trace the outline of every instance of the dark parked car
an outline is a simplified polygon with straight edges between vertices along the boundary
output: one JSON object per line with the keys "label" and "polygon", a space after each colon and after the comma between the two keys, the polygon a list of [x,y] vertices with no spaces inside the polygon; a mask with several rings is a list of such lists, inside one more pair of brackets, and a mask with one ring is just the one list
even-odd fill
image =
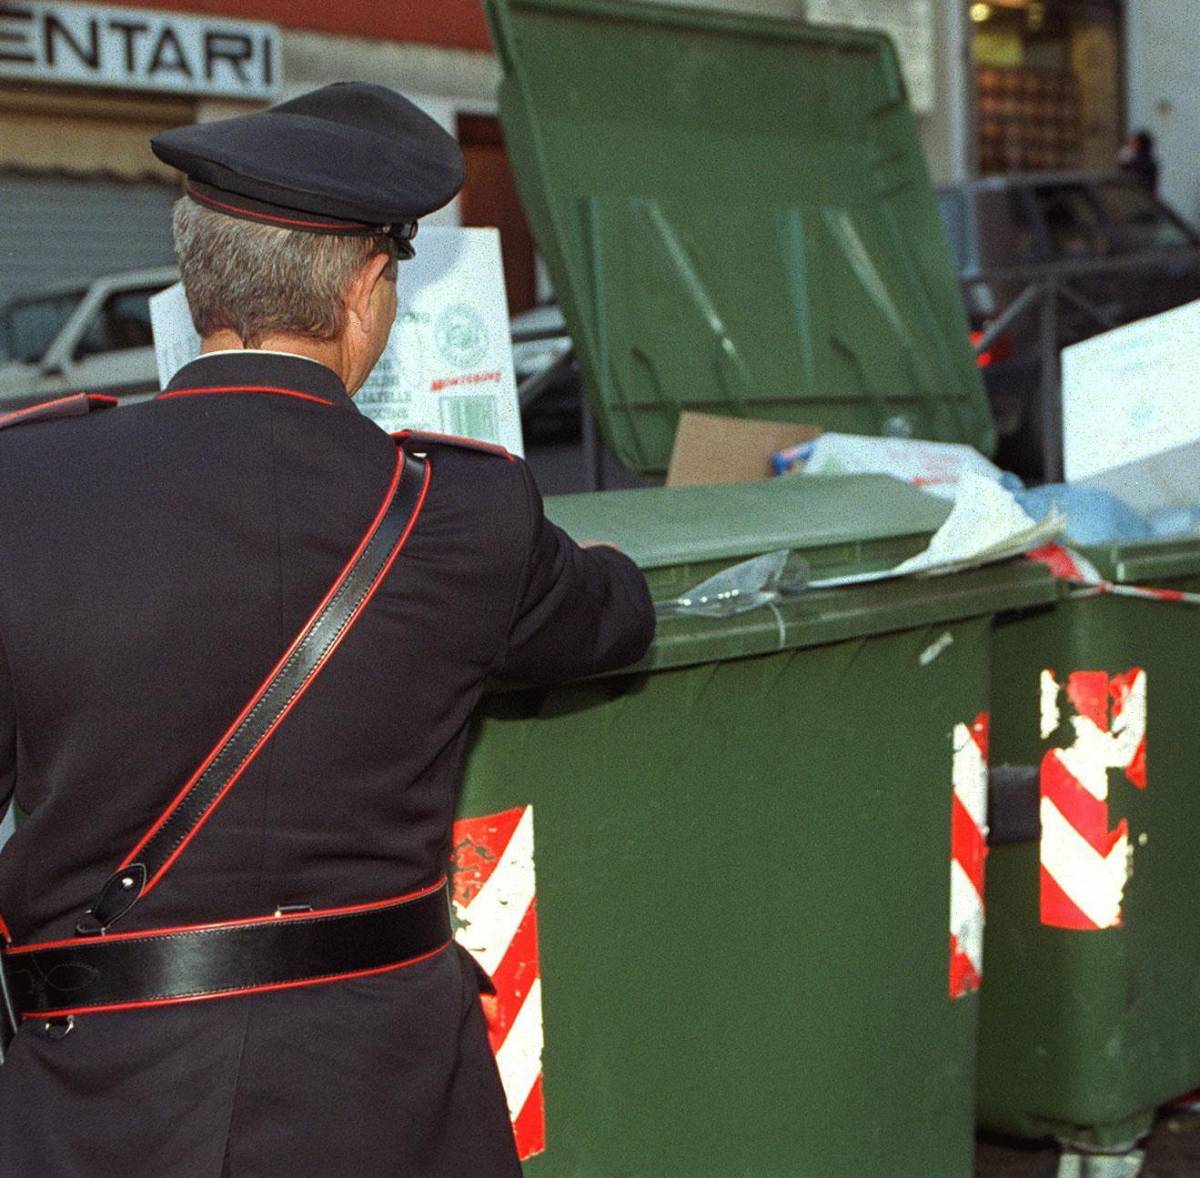
{"label": "dark parked car", "polygon": [[[986,178],[938,189],[938,199],[951,250],[964,280],[997,270],[1034,267],[983,282],[964,283],[964,295],[974,341],[1039,277],[1052,274],[1058,283],[1058,347],[1066,346],[1105,330],[1200,298],[1200,238],[1182,219],[1135,178],[1118,174],[1038,174]],[[1031,301],[1028,310],[1013,321],[979,356],[1000,439],[1000,462],[1028,478],[1040,478],[1042,448],[1038,306]],[[1136,259],[1136,266],[1105,269],[1088,263]]]}

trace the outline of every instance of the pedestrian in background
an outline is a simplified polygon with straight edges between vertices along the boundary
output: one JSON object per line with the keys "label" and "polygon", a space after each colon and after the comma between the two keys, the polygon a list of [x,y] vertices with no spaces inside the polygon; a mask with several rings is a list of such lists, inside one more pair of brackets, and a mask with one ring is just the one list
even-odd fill
{"label": "pedestrian in background", "polygon": [[1130,136],[1118,153],[1118,161],[1122,170],[1137,176],[1150,191],[1156,194],[1159,174],[1159,164],[1154,153],[1154,138],[1147,130],[1139,130]]}

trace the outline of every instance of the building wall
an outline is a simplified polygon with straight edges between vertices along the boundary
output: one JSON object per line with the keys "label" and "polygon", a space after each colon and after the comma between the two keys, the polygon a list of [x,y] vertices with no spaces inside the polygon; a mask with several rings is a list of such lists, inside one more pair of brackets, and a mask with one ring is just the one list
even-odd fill
{"label": "building wall", "polygon": [[1197,84],[1197,63],[1200,59],[1200,5],[1191,0],[1128,0],[1126,13],[1128,121],[1131,130],[1145,128],[1155,136],[1161,168],[1160,191],[1164,198],[1193,224],[1200,226],[1200,88]]}
{"label": "building wall", "polygon": [[937,97],[934,110],[916,118],[918,132],[932,181],[936,185],[966,178],[972,172],[971,131],[971,90],[973,85],[966,6],[958,0],[934,0],[933,8],[935,37],[934,83]]}
{"label": "building wall", "polygon": [[284,27],[402,42],[480,50],[491,47],[481,0],[444,0],[392,3],[372,0],[246,0],[105,0],[125,7],[152,8],[190,14],[234,16],[240,19],[272,21]]}
{"label": "building wall", "polygon": [[[330,35],[285,27],[282,37],[283,87],[279,100],[290,98],[334,81],[348,79],[378,83],[400,90],[452,134],[456,134],[459,114],[494,114],[501,71],[494,57],[487,51],[382,41],[361,37]],[[460,223],[458,199],[425,219],[428,225],[452,225]]]}

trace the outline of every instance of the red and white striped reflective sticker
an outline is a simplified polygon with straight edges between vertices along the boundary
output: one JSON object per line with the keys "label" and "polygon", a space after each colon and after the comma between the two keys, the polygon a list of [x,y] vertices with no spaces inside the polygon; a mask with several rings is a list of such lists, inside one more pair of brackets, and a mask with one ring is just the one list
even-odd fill
{"label": "red and white striped reflective sticker", "polygon": [[984,880],[987,851],[987,767],[989,715],[981,712],[971,725],[957,724],[953,734],[951,853],[949,994],[953,1000],[980,988],[982,977],[983,938],[985,921]]}
{"label": "red and white striped reflective sticker", "polygon": [[1061,698],[1064,693],[1075,713],[1069,719],[1075,738],[1069,746],[1048,750],[1041,763],[1040,915],[1044,925],[1066,929],[1097,930],[1119,927],[1122,922],[1121,904],[1133,857],[1126,818],[1109,829],[1109,770],[1118,769],[1140,790],[1146,787],[1147,680],[1144,671],[1136,668],[1113,677],[1100,670],[1070,673],[1064,690],[1051,670],[1044,671],[1041,680],[1041,739],[1049,739],[1062,723]]}
{"label": "red and white striped reflective sticker", "polygon": [[533,806],[524,806],[487,816],[460,820],[453,825],[452,896],[459,943],[469,951],[493,980],[497,997],[489,1012],[489,1033],[507,1100],[519,1154],[522,1160],[544,1151],[546,1134],[542,1073],[543,1034],[534,859]]}

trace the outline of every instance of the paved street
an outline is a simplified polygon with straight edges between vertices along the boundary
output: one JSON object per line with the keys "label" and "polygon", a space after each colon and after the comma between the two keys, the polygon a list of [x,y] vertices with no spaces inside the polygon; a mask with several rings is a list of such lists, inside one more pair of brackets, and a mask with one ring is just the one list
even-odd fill
{"label": "paved street", "polygon": [[[1124,1169],[1115,1159],[1106,1170],[1098,1165],[1077,1172],[1078,1178],[1144,1178],[1197,1178],[1200,1174],[1200,1107],[1195,1106],[1166,1113],[1160,1117],[1149,1140],[1145,1144],[1145,1157],[1140,1173],[1131,1166]],[[981,1136],[977,1146],[975,1178],[1056,1178],[1059,1163],[1057,1150],[1048,1145],[1030,1145]]]}

